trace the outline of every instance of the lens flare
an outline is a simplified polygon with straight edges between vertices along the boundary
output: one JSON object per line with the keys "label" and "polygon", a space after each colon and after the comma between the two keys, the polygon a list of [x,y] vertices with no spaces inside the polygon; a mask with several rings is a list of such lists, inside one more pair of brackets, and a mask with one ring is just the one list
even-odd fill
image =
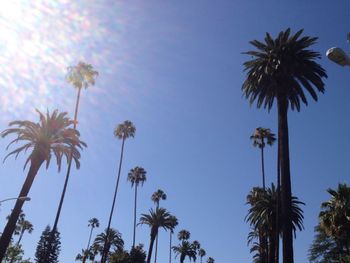
{"label": "lens flare", "polygon": [[26,115],[35,108],[45,108],[55,106],[71,106],[69,99],[73,90],[66,88],[70,86],[65,81],[67,67],[81,60],[92,64],[96,67],[103,59],[105,53],[96,51],[96,47],[106,38],[108,31],[96,13],[97,8],[96,4],[85,5],[79,1],[59,0],[38,0],[34,1],[18,0],[2,0],[0,11],[0,111],[6,114],[0,114],[0,118],[7,120]]}

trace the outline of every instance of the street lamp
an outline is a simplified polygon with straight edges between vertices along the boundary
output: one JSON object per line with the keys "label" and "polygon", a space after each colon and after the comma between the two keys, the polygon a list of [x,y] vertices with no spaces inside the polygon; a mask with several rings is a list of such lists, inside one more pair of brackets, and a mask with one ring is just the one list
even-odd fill
{"label": "street lamp", "polygon": [[30,197],[26,196],[20,196],[22,197],[14,198],[8,198],[0,201],[0,204],[7,201],[14,200],[15,200],[30,201],[31,199]]}
{"label": "street lamp", "polygon": [[337,47],[334,47],[327,50],[326,55],[329,59],[339,65],[344,66],[350,66],[350,59],[349,55],[345,53],[342,49]]}

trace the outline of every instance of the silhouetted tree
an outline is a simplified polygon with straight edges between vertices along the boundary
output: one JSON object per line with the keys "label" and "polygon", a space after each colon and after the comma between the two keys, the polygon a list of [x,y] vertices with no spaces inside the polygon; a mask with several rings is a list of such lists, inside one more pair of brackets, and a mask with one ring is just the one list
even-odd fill
{"label": "silhouetted tree", "polygon": [[50,226],[47,226],[43,232],[38,243],[35,255],[35,262],[38,263],[58,263],[58,257],[59,255],[61,242],[60,241],[60,235],[58,231],[56,230],[53,236]]}
{"label": "silhouetted tree", "polygon": [[321,57],[319,53],[308,49],[307,48],[316,43],[317,38],[308,36],[300,37],[303,30],[298,31],[295,35],[290,35],[290,28],[285,31],[283,31],[274,39],[267,32],[264,43],[256,40],[250,42],[257,50],[247,52],[245,53],[253,58],[243,64],[247,73],[247,77],[243,84],[242,89],[244,94],[251,104],[256,102],[258,107],[262,106],[269,110],[272,108],[275,98],[277,102],[279,158],[281,173],[281,201],[283,242],[283,263],[289,263],[294,262],[293,253],[292,200],[289,149],[288,120],[288,108],[300,110],[301,103],[307,104],[308,103],[304,90],[308,92],[314,100],[317,100],[317,94],[315,90],[324,93],[324,84],[322,78],[327,77],[326,72],[315,60]]}

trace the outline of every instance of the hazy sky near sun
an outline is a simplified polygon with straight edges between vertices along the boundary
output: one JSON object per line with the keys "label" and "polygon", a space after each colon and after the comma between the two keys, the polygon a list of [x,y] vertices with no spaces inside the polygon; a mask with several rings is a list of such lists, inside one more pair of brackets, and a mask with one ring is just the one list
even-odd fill
{"label": "hazy sky near sun", "polygon": [[[348,136],[349,128],[350,69],[337,66],[326,59],[325,51],[334,45],[350,50],[345,38],[349,30],[350,2],[346,0],[338,1],[336,6],[329,1],[226,0],[160,1],[156,0],[98,1],[26,1],[1,1],[0,24],[0,129],[5,129],[10,120],[21,119],[38,120],[33,109],[50,110],[57,108],[73,115],[75,92],[65,81],[65,68],[82,60],[92,64],[100,73],[96,85],[82,92],[78,127],[88,147],[82,154],[82,168],[72,173],[59,225],[62,238],[61,262],[73,262],[77,253],[86,246],[89,232],[87,221],[92,217],[98,217],[102,225],[95,233],[100,233],[107,223],[119,159],[120,141],[113,137],[113,128],[126,119],[133,121],[137,128],[136,137],[126,142],[120,189],[112,225],[122,233],[126,249],[130,248],[132,240],[133,192],[126,180],[127,172],[135,166],[143,166],[147,172],[147,181],[139,192],[138,213],[145,213],[154,206],[150,199],[151,194],[160,187],[167,193],[168,199],[160,204],[178,217],[180,224],[177,230],[189,229],[192,240],[199,240],[207,253],[219,262],[251,262],[246,240],[250,227],[243,221],[247,212],[246,196],[251,188],[261,184],[259,151],[252,147],[249,137],[257,126],[269,127],[276,133],[277,122],[275,108],[269,112],[251,107],[242,96],[241,87],[245,77],[242,63],[250,58],[242,53],[252,48],[248,42],[254,39],[262,40],[268,30],[273,36],[291,26],[293,33],[304,27],[306,35],[319,36],[319,42],[313,47],[322,54],[321,64],[327,70],[326,93],[320,96],[318,104],[312,101],[298,113],[289,114],[291,163],[293,194],[305,202],[305,230],[297,235],[295,243],[295,263],[307,262],[307,251],[313,238],[313,228],[316,224],[320,203],[328,198],[325,190],[342,182],[349,182],[349,167],[350,151]],[[65,168],[58,174],[53,161],[49,170],[42,168],[36,178],[30,193],[31,201],[25,204],[24,211],[34,226],[34,233],[24,235],[23,244],[27,257],[33,258],[37,242],[46,225],[53,222],[64,180]],[[16,161],[11,158],[0,166],[0,200],[17,195],[26,175],[23,171],[25,156],[21,155]],[[275,182],[276,160],[276,146],[266,150],[267,182]],[[168,260],[168,234],[161,231],[158,261],[162,263]],[[149,243],[149,228],[141,225],[137,230],[137,242],[143,243],[147,250]],[[2,203],[0,210],[0,230],[4,225],[6,216],[10,213],[13,203]],[[6,154],[5,148],[10,139],[0,139],[0,157]]]}

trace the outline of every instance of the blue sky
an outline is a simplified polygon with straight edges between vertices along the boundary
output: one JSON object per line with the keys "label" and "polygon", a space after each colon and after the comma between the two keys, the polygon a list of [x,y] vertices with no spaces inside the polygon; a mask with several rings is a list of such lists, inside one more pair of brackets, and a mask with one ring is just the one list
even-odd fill
{"label": "blue sky", "polygon": [[[277,123],[275,107],[269,112],[251,107],[242,96],[241,87],[245,77],[242,63],[249,58],[241,53],[250,49],[249,40],[262,39],[267,31],[274,35],[290,26],[294,32],[304,27],[306,35],[319,36],[319,42],[313,47],[322,54],[321,64],[327,71],[326,92],[317,103],[310,101],[309,106],[289,115],[291,163],[293,193],[306,203],[304,210],[304,231],[299,233],[295,242],[295,262],[307,262],[307,251],[313,238],[313,228],[316,224],[320,203],[328,198],[325,190],[342,182],[349,182],[349,165],[350,152],[348,143],[349,117],[349,68],[342,68],[327,60],[325,53],[328,48],[338,46],[348,50],[347,38],[350,4],[347,0],[337,1],[337,6],[331,6],[328,1],[233,1],[155,1],[78,1],[72,5],[63,0],[56,3],[45,0],[35,13],[47,27],[38,29],[27,25],[26,35],[21,34],[7,45],[15,43],[20,47],[30,39],[33,43],[30,50],[18,50],[22,64],[6,54],[12,50],[4,44],[0,46],[2,59],[0,88],[1,109],[0,128],[5,129],[9,121],[16,119],[36,119],[33,108],[68,111],[72,116],[76,92],[64,81],[65,67],[83,60],[93,64],[100,74],[96,85],[83,92],[79,116],[79,130],[88,147],[83,153],[81,169],[72,173],[59,227],[62,238],[61,262],[72,262],[79,251],[86,246],[88,235],[87,221],[92,217],[100,218],[101,226],[99,233],[106,226],[115,182],[121,142],[113,137],[113,128],[126,119],[133,121],[137,129],[135,138],[127,141],[117,206],[112,225],[121,232],[128,249],[132,241],[133,192],[126,180],[127,172],[135,166],[143,166],[147,172],[147,181],[139,192],[138,213],[146,213],[153,205],[149,196],[160,187],[167,193],[169,199],[161,204],[179,218],[179,229],[188,229],[191,233],[217,262],[251,262],[251,257],[246,242],[249,226],[243,221],[247,212],[246,195],[252,187],[261,184],[259,151],[252,147],[249,137],[257,126],[269,127],[276,133]],[[31,235],[24,235],[23,242],[27,257],[33,258],[39,236],[47,224],[53,224],[66,169],[59,174],[53,164],[49,170],[41,169],[30,192],[32,200],[25,204],[24,210],[35,229]],[[16,196],[25,178],[23,167],[25,156],[21,156],[16,160],[10,159],[0,166],[0,199]],[[266,150],[267,182],[275,181],[276,146]],[[158,261],[166,263],[168,252],[168,234],[161,232]],[[149,230],[146,225],[137,228],[137,241],[149,247]],[[14,204],[8,202],[2,204],[0,212],[0,229]],[[45,37],[50,29],[53,37],[62,35],[62,41],[51,42]],[[1,139],[2,157],[9,139]],[[23,4],[23,13],[35,12]],[[62,18],[49,20],[52,14]],[[2,18],[0,27],[8,26]],[[16,20],[13,25],[23,28]]]}

